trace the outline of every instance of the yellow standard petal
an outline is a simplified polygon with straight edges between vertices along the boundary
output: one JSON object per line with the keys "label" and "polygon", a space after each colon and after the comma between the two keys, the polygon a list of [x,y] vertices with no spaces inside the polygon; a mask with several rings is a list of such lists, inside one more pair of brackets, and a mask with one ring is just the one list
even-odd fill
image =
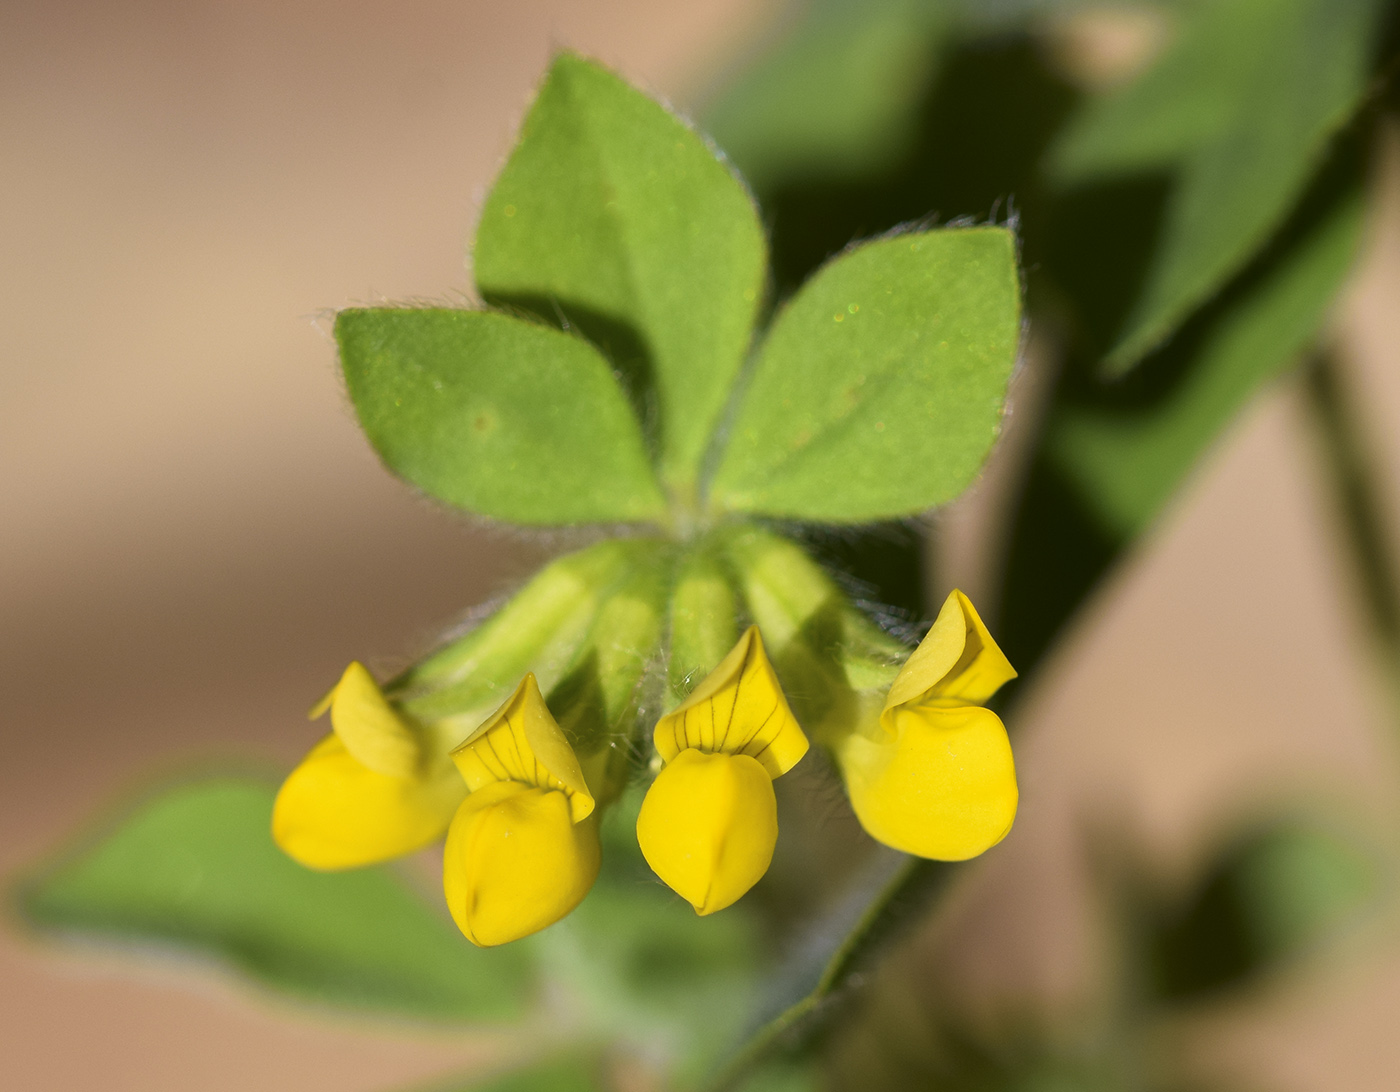
{"label": "yellow standard petal", "polygon": [[327,735],[287,778],[277,796],[271,821],[274,840],[287,854],[305,866],[322,870],[344,870],[385,861],[421,849],[442,835],[467,790],[459,774],[445,761],[424,775],[409,777],[390,776],[370,769],[353,756],[337,734]]}
{"label": "yellow standard petal", "polygon": [[1016,672],[990,635],[968,597],[955,589],[947,598],[931,629],[907,661],[892,685],[885,704],[886,712],[909,702],[942,699],[975,705],[985,703],[1006,682],[1016,677]]}
{"label": "yellow standard petal", "polygon": [[428,755],[421,732],[394,710],[364,666],[355,661],[311,713],[313,719],[330,710],[333,732],[321,741],[285,781],[275,802],[272,826],[274,839],[285,852],[308,867],[333,871],[373,864],[417,850],[441,836],[467,789],[446,757]]}
{"label": "yellow standard petal", "polygon": [[468,788],[474,791],[496,782],[513,781],[565,794],[575,823],[592,813],[595,803],[575,753],[546,704],[533,674],[527,674],[507,701],[451,754]]}
{"label": "yellow standard petal", "polygon": [[451,914],[466,937],[479,947],[501,944],[532,934],[565,916],[584,898],[597,876],[600,854],[594,797],[585,780],[577,758],[543,698],[534,675],[528,674],[499,710],[451,754],[471,792],[450,822],[444,858],[444,891]]}
{"label": "yellow standard petal", "polygon": [[770,864],[778,832],[776,802],[771,777],[758,760],[744,754],[714,754],[687,747],[666,764],[645,796],[637,823],[638,843],[649,865],[666,884],[692,904],[699,915],[707,915],[733,904],[763,876]]}
{"label": "yellow standard petal", "polygon": [[925,858],[954,861],[974,857],[1001,841],[1011,829],[1019,799],[1011,748],[1002,721],[989,710],[975,706],[925,704],[900,707],[888,716],[895,739],[877,741],[855,731],[841,743],[838,754],[851,802],[861,824],[872,837],[893,848]]}
{"label": "yellow standard petal", "polygon": [[742,754],[755,758],[773,779],[788,771],[805,755],[810,744],[790,709],[767,656],[757,627],[751,625],[721,662],[674,711],[658,720],[653,737],[657,752],[666,763],[689,747],[709,753]]}
{"label": "yellow standard petal", "polygon": [[544,789],[513,781],[496,781],[472,792],[460,807],[449,829],[444,856],[444,891],[451,915],[465,936],[477,946],[499,945],[529,935],[563,918],[581,902],[596,879],[601,859],[596,820],[591,816],[578,823],[572,818],[569,800],[562,791]]}

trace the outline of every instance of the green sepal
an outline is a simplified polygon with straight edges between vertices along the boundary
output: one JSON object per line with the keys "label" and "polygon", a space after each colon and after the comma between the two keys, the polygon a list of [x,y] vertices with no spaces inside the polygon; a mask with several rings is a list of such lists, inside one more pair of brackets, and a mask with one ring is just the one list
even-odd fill
{"label": "green sepal", "polygon": [[550,322],[562,321],[596,342],[629,380],[637,399],[654,421],[662,479],[684,496],[693,492],[706,446],[746,352],[766,277],[766,247],[756,209],[742,184],[699,135],[680,118],[606,69],[569,52],[558,55],[523,125],[520,139],[485,202],[474,248],[473,271],[484,299],[529,309]]}
{"label": "green sepal", "polygon": [[713,508],[836,523],[862,522],[914,514],[957,497],[978,472],[998,434],[1020,337],[1020,295],[1014,236],[1007,228],[983,227],[906,233],[857,246],[820,269],[779,314],[762,348],[709,493]]}
{"label": "green sepal", "polygon": [[334,325],[347,387],[365,434],[391,470],[433,497],[484,516],[527,524],[663,520],[667,509],[650,466],[640,427],[607,362],[587,341],[505,314],[441,308],[375,308],[340,311]]}
{"label": "green sepal", "polygon": [[498,1020],[521,1016],[534,992],[534,963],[528,945],[479,950],[465,943],[447,918],[388,869],[374,868],[343,872],[316,872],[296,864],[274,845],[269,831],[275,785],[244,777],[222,776],[188,782],[156,793],[103,827],[77,850],[25,886],[19,902],[27,920],[45,929],[167,944],[215,958],[287,993],[329,1004],[448,1021]]}
{"label": "green sepal", "polygon": [[547,703],[579,758],[600,805],[618,796],[624,786],[640,713],[648,705],[647,678],[660,659],[667,600],[674,571],[674,548],[668,543],[657,542],[644,551],[634,549],[626,573],[604,598],[589,632],[560,681],[548,692]]}
{"label": "green sepal", "polygon": [[790,705],[805,731],[822,743],[853,727],[869,703],[862,692],[888,687],[909,649],[869,620],[797,542],[757,527],[735,529],[726,538],[724,545],[741,587],[745,608],[759,628]]}
{"label": "green sepal", "polygon": [[386,690],[405,712],[422,722],[430,723],[450,747],[465,738],[510,694],[527,672],[533,672],[543,692],[548,694],[576,664],[580,651],[594,631],[601,607],[638,567],[648,569],[670,550],[668,543],[652,539],[607,540],[552,561],[493,615],[463,637],[449,643],[392,682]]}
{"label": "green sepal", "polygon": [[716,667],[739,638],[739,603],[729,570],[708,541],[691,549],[680,564],[670,605],[669,620],[668,679],[671,705],[677,704]]}

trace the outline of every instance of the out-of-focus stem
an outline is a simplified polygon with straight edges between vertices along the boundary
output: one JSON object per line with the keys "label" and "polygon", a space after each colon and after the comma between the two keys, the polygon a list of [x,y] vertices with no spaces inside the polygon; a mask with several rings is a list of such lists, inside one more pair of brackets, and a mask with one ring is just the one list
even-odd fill
{"label": "out-of-focus stem", "polygon": [[1355,393],[1348,390],[1347,380],[1335,347],[1325,346],[1317,353],[1307,373],[1305,390],[1320,441],[1323,467],[1337,506],[1343,538],[1361,605],[1384,677],[1396,722],[1400,727],[1400,578],[1384,523],[1385,495],[1375,467],[1372,445],[1368,443],[1355,408]]}

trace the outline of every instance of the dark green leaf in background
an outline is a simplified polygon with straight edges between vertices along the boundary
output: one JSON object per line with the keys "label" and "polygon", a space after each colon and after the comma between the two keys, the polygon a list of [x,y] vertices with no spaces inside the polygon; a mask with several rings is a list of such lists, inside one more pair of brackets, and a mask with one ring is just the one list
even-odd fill
{"label": "dark green leaf in background", "polygon": [[917,136],[919,103],[932,79],[939,53],[936,44],[949,23],[942,5],[928,0],[862,0],[861,4],[811,3],[779,43],[735,80],[706,110],[705,126],[728,155],[740,164],[748,181],[761,194],[791,177],[814,173],[834,180],[866,177],[887,169],[908,153]]}
{"label": "dark green leaf in background", "polygon": [[433,497],[485,516],[529,525],[661,519],[666,508],[648,461],[640,428],[606,361],[581,338],[506,315],[468,310],[386,308],[346,310],[338,314],[335,329],[349,392],[365,432],[388,467]]}
{"label": "dark green leaf in background", "polygon": [[1256,290],[1240,298],[1229,317],[1198,339],[1190,367],[1159,399],[1137,408],[1069,402],[1062,404],[1048,422],[1045,443],[1046,456],[1076,485],[1107,531],[1126,540],[1142,531],[1160,511],[1199,456],[1232,419],[1261,384],[1295,363],[1325,319],[1331,302],[1354,261],[1363,223],[1364,203],[1359,184],[1341,197],[1291,254]]}
{"label": "dark green leaf in background", "polygon": [[1123,372],[1168,338],[1194,310],[1235,275],[1280,225],[1325,157],[1328,141],[1346,124],[1363,100],[1382,6],[1379,0],[1222,0],[1200,5],[1173,48],[1148,75],[1088,109],[1068,131],[1052,161],[1052,171],[1063,184],[1173,167],[1177,176],[1162,233],[1143,291],[1106,360],[1111,371]]}
{"label": "dark green leaf in background", "polygon": [[1176,905],[1167,909],[1148,931],[1151,982],[1163,997],[1178,1001],[1195,999],[1229,987],[1243,985],[1298,958],[1355,916],[1378,890],[1377,862],[1370,852],[1352,840],[1313,824],[1287,820],[1264,823],[1242,834],[1210,863],[1199,884]]}
{"label": "dark green leaf in background", "polygon": [[470,1021],[507,1019],[521,1015],[533,994],[534,977],[530,949],[516,945],[484,950],[470,946],[446,917],[384,868],[335,873],[314,873],[289,859],[271,842],[270,817],[275,788],[261,781],[221,777],[183,784],[147,800],[97,840],[29,886],[20,903],[28,919],[39,926],[106,937],[165,943],[222,960],[280,989],[322,1002],[437,1020]]}
{"label": "dark green leaf in background", "polygon": [[[1357,140],[1340,141],[1332,158],[1276,241],[1216,300],[1131,375],[1113,384],[1100,381],[1089,359],[1071,359],[1047,414],[1044,444],[1033,462],[1018,505],[1011,536],[999,640],[1022,674],[1028,674],[1056,634],[1128,544],[1154,521],[1213,442],[1261,386],[1299,363],[1328,317],[1330,305],[1354,259],[1361,226],[1367,155]],[[1079,262],[1093,261],[1093,249],[1087,244]]]}
{"label": "dark green leaf in background", "polygon": [[474,249],[474,276],[485,299],[527,308],[550,321],[566,321],[601,346],[625,378],[654,427],[663,480],[685,493],[693,490],[710,437],[747,350],[766,275],[766,248],[756,209],[744,187],[694,130],[653,100],[595,64],[567,52],[558,56],[523,126],[521,138],[485,203]]}
{"label": "dark green leaf in background", "polygon": [[859,522],[913,514],[955,497],[975,476],[997,436],[1020,335],[1019,290],[1014,237],[1007,229],[986,227],[909,233],[864,244],[832,261],[812,278],[778,316],[760,354],[712,486],[711,499],[717,508],[829,522]]}

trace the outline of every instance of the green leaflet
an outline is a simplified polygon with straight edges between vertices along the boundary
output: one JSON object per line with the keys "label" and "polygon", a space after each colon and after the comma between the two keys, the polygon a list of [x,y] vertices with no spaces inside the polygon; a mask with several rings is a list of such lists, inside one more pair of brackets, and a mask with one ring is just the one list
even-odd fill
{"label": "green leaflet", "polygon": [[976,475],[998,432],[1020,332],[1019,293],[1014,237],[1006,228],[984,227],[908,233],[860,245],[817,272],[777,318],[760,354],[711,488],[714,508],[828,522],[860,522],[912,514],[954,498]]}
{"label": "green leaflet", "polygon": [[318,874],[295,863],[274,846],[268,829],[275,788],[260,781],[228,776],[185,783],[148,799],[92,843],[29,886],[21,896],[28,919],[43,927],[171,944],[221,959],[280,989],[323,1002],[449,1021],[505,1019],[521,1015],[533,992],[534,975],[529,948],[517,945],[481,951],[464,941],[450,921],[384,869]]}
{"label": "green leaflet", "polygon": [[1053,463],[1075,484],[1106,529],[1126,540],[1142,531],[1159,512],[1200,455],[1263,382],[1295,362],[1325,318],[1332,299],[1354,260],[1363,222],[1363,195],[1358,188],[1347,193],[1268,281],[1234,308],[1232,316],[1202,339],[1191,367],[1153,406],[1127,411],[1071,401],[1057,406],[1047,425],[1045,451]]}
{"label": "green leaflet", "polygon": [[461,309],[349,309],[338,314],[335,329],[349,393],[365,432],[388,467],[434,497],[485,516],[527,524],[663,519],[666,506],[651,471],[638,424],[606,361],[582,339],[506,315]]}
{"label": "green leaflet", "polygon": [[1062,183],[1072,183],[1175,165],[1178,173],[1160,240],[1144,288],[1105,363],[1110,372],[1125,372],[1170,336],[1188,316],[1239,270],[1281,224],[1324,157],[1328,140],[1348,121],[1362,100],[1381,6],[1376,0],[1221,0],[1203,5],[1173,50],[1143,79],[1086,111],[1052,156],[1052,171]]}
{"label": "green leaflet", "polygon": [[601,67],[566,52],[557,58],[526,120],[519,142],[484,205],[473,257],[476,280],[485,299],[530,309],[550,321],[565,321],[599,344],[626,378],[654,424],[662,479],[683,494],[693,493],[704,451],[747,349],[766,276],[766,248],[756,209],[743,186],[693,129],[657,103]]}
{"label": "green leaflet", "polygon": [[735,81],[706,111],[705,122],[718,143],[743,169],[749,182],[760,195],[791,179],[814,173],[829,179],[863,178],[885,169],[906,153],[916,136],[919,103],[932,78],[948,20],[942,5],[922,0],[864,0],[859,4],[814,4],[781,42]]}

